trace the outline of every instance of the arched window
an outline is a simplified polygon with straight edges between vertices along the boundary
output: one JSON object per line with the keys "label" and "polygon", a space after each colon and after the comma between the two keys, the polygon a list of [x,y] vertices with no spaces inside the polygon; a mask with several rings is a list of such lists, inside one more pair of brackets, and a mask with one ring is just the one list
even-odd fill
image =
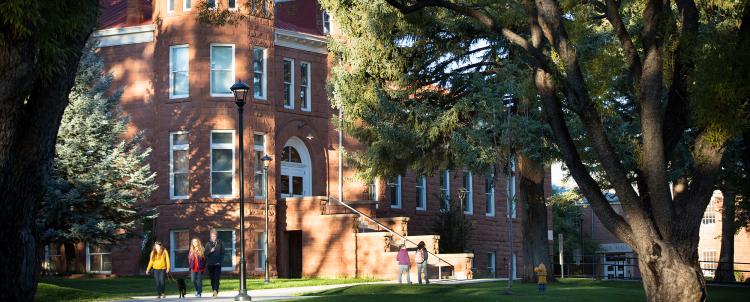
{"label": "arched window", "polygon": [[283,150],[281,158],[282,161],[297,163],[302,163],[300,155],[296,149],[294,147],[290,146],[286,146]]}

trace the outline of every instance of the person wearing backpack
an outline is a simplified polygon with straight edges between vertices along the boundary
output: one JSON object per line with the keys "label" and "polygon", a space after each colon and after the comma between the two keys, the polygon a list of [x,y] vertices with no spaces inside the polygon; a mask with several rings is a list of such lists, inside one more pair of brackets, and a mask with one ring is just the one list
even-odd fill
{"label": "person wearing backpack", "polygon": [[417,265],[417,271],[418,283],[422,285],[422,274],[424,273],[425,284],[429,284],[427,273],[428,256],[429,254],[425,247],[425,243],[422,241],[420,241],[417,246],[415,257],[415,261]]}

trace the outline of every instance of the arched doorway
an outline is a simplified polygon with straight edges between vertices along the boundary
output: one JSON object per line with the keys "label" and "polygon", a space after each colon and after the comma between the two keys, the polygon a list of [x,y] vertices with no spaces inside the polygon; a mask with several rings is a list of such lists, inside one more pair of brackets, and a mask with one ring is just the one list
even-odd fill
{"label": "arched doorway", "polygon": [[308,196],[312,195],[311,158],[307,148],[302,140],[297,137],[291,137],[285,144],[280,158],[281,166],[281,180],[279,186],[279,191],[282,197],[291,197]]}

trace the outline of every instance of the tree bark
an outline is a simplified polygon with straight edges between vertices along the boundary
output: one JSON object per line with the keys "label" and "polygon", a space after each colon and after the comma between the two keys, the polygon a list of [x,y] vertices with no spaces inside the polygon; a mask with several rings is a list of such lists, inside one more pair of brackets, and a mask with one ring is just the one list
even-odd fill
{"label": "tree bark", "polygon": [[522,249],[524,257],[520,271],[520,276],[524,282],[536,282],[533,268],[543,262],[549,270],[548,276],[553,275],[552,269],[553,267],[549,255],[549,243],[547,239],[547,208],[545,203],[544,188],[544,178],[545,174],[544,165],[533,160],[522,154],[518,156],[518,166],[520,177],[519,205],[520,212],[520,220],[523,244]]}
{"label": "tree bark", "polygon": [[643,241],[634,249],[638,254],[638,261],[644,288],[648,301],[669,302],[696,301],[706,301],[705,281],[698,263],[697,252],[689,257],[680,254],[672,245],[659,240]]}
{"label": "tree bark", "polygon": [[736,280],[734,274],[734,237],[736,228],[735,227],[735,204],[736,196],[733,192],[726,190],[722,193],[724,193],[722,209],[722,222],[721,245],[719,263],[713,280],[727,282],[735,282]]}

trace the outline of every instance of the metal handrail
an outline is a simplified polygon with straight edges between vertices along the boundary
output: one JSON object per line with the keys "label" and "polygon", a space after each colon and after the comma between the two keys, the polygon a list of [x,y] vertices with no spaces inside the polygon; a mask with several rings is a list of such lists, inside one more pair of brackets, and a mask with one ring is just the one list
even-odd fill
{"label": "metal handrail", "polygon": [[[389,232],[410,243],[414,245],[418,245],[416,243],[410,240],[404,236],[392,230],[386,226],[379,222],[373,218],[365,214],[344,202],[341,201],[334,197],[329,196],[328,199],[329,201],[334,200],[338,201],[338,204],[340,204],[359,215],[375,223],[382,228]],[[447,264],[455,272],[455,268],[452,264],[441,258],[435,254],[425,249],[428,254],[433,256],[437,259]],[[438,266],[439,272],[439,279],[442,279],[442,273],[441,266]]]}

